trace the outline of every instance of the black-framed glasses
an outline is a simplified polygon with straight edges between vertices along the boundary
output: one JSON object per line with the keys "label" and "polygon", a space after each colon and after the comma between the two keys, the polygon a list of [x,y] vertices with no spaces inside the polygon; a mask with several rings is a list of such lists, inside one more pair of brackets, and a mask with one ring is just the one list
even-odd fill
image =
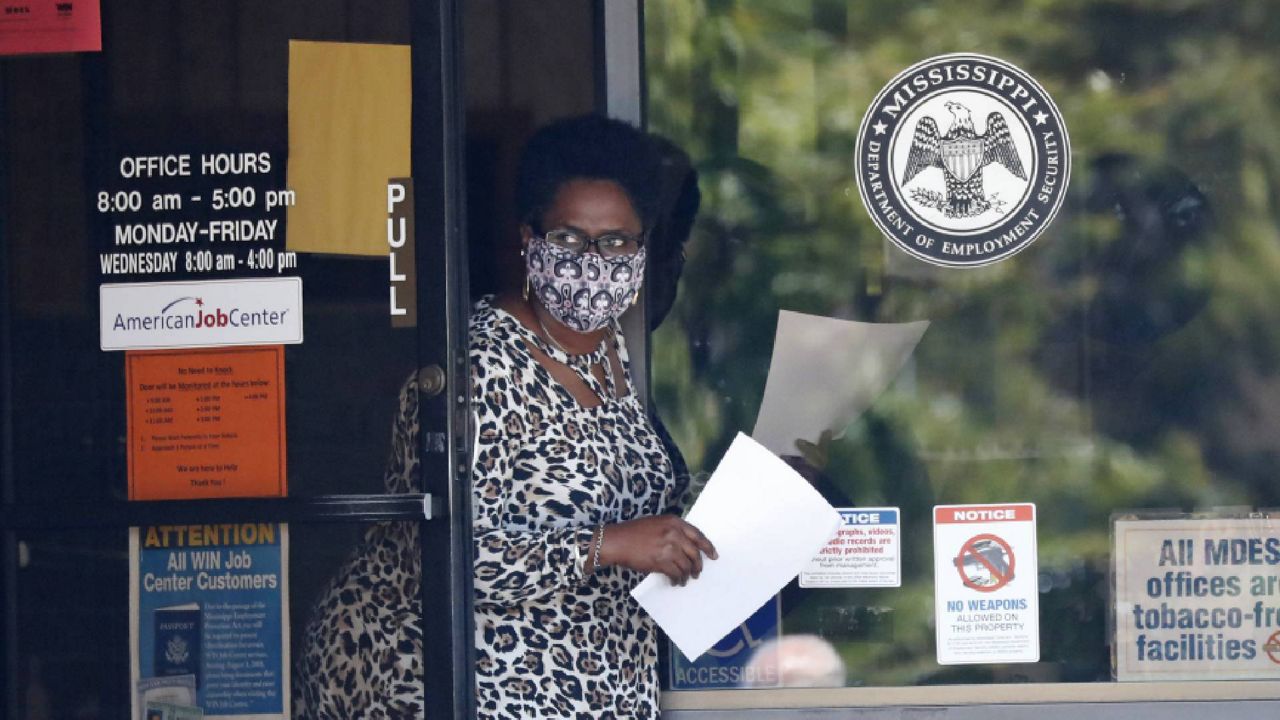
{"label": "black-framed glasses", "polygon": [[568,228],[557,228],[546,232],[541,236],[550,244],[570,251],[576,254],[582,254],[594,246],[599,254],[604,257],[622,257],[634,255],[644,246],[647,236],[647,231],[638,235],[616,231],[604,233],[597,237],[593,237],[579,230]]}

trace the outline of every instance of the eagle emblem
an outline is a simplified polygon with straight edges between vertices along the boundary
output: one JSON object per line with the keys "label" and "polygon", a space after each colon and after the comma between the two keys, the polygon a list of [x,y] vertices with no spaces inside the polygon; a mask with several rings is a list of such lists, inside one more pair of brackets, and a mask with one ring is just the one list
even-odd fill
{"label": "eagle emblem", "polygon": [[175,635],[166,643],[165,658],[169,663],[176,664],[180,664],[184,663],[188,660],[190,655],[187,642],[180,635]]}
{"label": "eagle emblem", "polygon": [[911,197],[919,204],[939,210],[948,218],[965,218],[978,216],[992,209],[1000,213],[1004,204],[996,194],[985,195],[983,185],[983,169],[993,163],[998,163],[1019,179],[1026,181],[1027,176],[1003,115],[999,112],[990,112],[987,117],[985,134],[977,134],[970,109],[960,102],[947,101],[944,105],[953,117],[945,135],[940,133],[936,121],[927,115],[917,122],[902,182],[903,187],[929,166],[941,169],[945,178],[945,194],[919,187],[911,189]]}

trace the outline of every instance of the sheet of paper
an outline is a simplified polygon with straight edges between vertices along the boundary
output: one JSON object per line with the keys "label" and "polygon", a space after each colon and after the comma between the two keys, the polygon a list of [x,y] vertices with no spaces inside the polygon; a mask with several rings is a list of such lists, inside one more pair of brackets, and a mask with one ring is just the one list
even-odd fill
{"label": "sheet of paper", "polygon": [[823,431],[830,430],[837,434],[869,407],[897,375],[918,344],[928,326],[928,321],[894,324],[865,323],[785,311],[779,313],[774,349],[762,404],[752,437],[777,455],[797,455],[796,439],[817,442]]}
{"label": "sheet of paper", "polygon": [[673,586],[665,576],[652,573],[631,592],[691,662],[740,624],[783,587],[835,533],[841,521],[839,513],[797,473],[776,456],[744,434],[738,435],[685,519],[701,530],[716,547],[719,559],[704,561],[701,576],[682,587]]}
{"label": "sheet of paper", "polygon": [[4,3],[4,9],[0,14],[0,55],[97,51],[102,50],[102,33],[100,0],[77,0],[73,3],[66,0],[27,0],[20,3]]}
{"label": "sheet of paper", "polygon": [[387,181],[411,175],[411,61],[410,46],[291,40],[289,46],[288,116],[289,152],[287,168],[287,186],[296,192],[297,203],[287,208],[287,249],[295,251],[348,255],[387,256]]}

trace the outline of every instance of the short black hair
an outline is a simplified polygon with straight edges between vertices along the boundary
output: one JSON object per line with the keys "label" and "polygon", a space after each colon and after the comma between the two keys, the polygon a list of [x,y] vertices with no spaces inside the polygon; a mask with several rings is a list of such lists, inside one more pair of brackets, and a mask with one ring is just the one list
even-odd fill
{"label": "short black hair", "polygon": [[646,134],[628,123],[595,114],[588,114],[561,119],[545,126],[535,133],[525,146],[517,173],[515,204],[519,222],[536,227],[562,186],[573,179],[606,180],[616,182],[626,193],[646,230],[654,226],[659,212],[660,161],[654,145]]}

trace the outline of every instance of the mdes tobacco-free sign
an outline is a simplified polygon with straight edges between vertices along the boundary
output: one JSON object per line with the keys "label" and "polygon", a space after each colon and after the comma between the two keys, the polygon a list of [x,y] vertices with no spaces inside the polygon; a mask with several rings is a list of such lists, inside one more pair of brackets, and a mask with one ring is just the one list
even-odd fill
{"label": "mdes tobacco-free sign", "polygon": [[1116,679],[1124,681],[1259,679],[1280,678],[1280,534],[1280,520],[1265,517],[1117,519],[1114,524],[1114,647]]}

